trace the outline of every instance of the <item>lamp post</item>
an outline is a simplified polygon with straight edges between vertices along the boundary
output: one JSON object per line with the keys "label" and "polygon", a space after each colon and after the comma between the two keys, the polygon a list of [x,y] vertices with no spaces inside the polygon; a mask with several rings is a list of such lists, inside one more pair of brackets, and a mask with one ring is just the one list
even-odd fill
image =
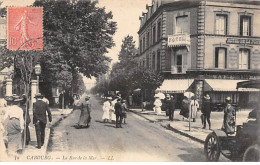
{"label": "lamp post", "polygon": [[40,64],[36,64],[35,67],[35,73],[37,76],[37,86],[36,93],[39,93],[39,76],[41,73],[41,68]]}

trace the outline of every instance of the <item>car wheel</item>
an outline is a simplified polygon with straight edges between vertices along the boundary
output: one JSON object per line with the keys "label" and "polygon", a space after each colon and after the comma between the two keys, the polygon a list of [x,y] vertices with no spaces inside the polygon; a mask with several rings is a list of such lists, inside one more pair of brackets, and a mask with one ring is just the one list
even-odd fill
{"label": "car wheel", "polygon": [[246,162],[259,162],[260,160],[260,146],[258,144],[254,144],[254,145],[249,146],[246,150],[243,157],[243,161]]}
{"label": "car wheel", "polygon": [[204,151],[207,161],[209,161],[214,162],[219,160],[220,154],[220,146],[219,141],[215,133],[210,133],[207,137],[204,144]]}

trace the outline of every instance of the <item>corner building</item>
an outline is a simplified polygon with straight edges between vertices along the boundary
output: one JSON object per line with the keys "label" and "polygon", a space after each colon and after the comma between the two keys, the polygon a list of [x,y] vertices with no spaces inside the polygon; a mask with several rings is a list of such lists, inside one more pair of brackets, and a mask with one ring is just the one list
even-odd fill
{"label": "corner building", "polygon": [[259,100],[258,90],[252,89],[242,89],[237,92],[235,83],[247,80],[260,78],[260,19],[260,0],[249,0],[245,1],[241,0],[152,0],[152,5],[146,5],[147,12],[143,12],[139,19],[141,24],[138,32],[139,36],[139,47],[140,53],[138,57],[140,67],[152,69],[163,74],[165,79],[162,85],[157,91],[165,93],[171,93],[175,95],[179,103],[185,91],[190,91],[194,92],[197,98],[201,101],[203,96],[207,93],[211,96],[212,102],[216,105],[222,106],[227,95],[231,97],[233,103],[242,102],[239,106],[246,107],[253,104]]}

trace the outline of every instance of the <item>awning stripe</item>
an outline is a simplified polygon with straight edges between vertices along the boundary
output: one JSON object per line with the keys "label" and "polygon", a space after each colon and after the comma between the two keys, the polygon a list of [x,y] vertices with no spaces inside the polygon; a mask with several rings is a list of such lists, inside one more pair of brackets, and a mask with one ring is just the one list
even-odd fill
{"label": "awning stripe", "polygon": [[163,84],[156,90],[157,92],[168,93],[184,93],[190,86],[193,82],[195,80],[191,79],[167,79],[169,80],[164,80]]}
{"label": "awning stripe", "polygon": [[248,81],[246,80],[233,80],[217,79],[205,79],[206,85],[207,83],[208,90],[206,87],[205,91],[212,91],[229,92],[234,92],[238,91],[243,92],[256,92],[260,91],[259,89],[249,88],[239,88],[238,90],[236,89],[237,85],[237,83],[245,81]]}

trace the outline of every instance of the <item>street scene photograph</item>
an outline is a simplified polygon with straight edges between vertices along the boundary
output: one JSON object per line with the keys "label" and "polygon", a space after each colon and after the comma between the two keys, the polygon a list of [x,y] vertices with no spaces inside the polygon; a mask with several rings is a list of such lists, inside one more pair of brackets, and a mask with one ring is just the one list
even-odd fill
{"label": "street scene photograph", "polygon": [[25,0],[0,0],[0,162],[260,162],[260,53],[260,0]]}

